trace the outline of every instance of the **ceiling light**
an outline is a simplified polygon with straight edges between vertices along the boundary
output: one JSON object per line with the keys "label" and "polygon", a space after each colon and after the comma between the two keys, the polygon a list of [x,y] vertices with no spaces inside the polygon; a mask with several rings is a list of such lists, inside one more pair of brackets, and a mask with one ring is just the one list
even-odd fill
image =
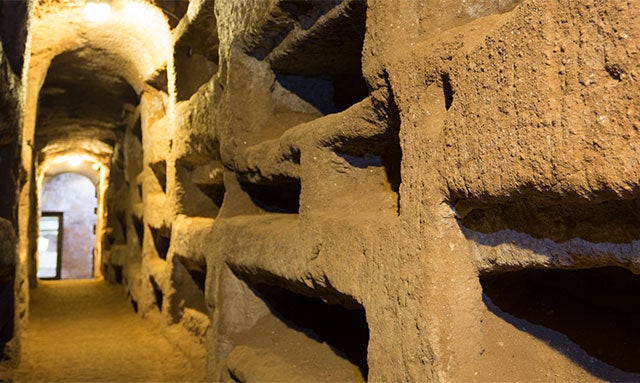
{"label": "ceiling light", "polygon": [[83,12],[86,19],[92,22],[97,23],[101,23],[107,20],[110,14],[111,8],[110,4],[108,2],[92,0],[87,0],[84,7]]}
{"label": "ceiling light", "polygon": [[66,159],[66,160],[69,165],[73,167],[77,167],[78,166],[83,162],[83,158],[79,156],[71,156]]}

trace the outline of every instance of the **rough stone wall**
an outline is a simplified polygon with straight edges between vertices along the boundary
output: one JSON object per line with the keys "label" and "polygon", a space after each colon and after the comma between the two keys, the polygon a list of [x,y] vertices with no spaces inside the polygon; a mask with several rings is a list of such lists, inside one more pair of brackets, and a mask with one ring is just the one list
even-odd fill
{"label": "rough stone wall", "polygon": [[16,234],[16,202],[19,142],[18,138],[21,118],[21,80],[26,31],[27,6],[26,2],[0,1],[0,199],[0,380],[9,379],[11,367],[17,363],[19,350],[17,316],[15,306],[17,249]]}
{"label": "rough stone wall", "polygon": [[637,330],[632,318],[637,318],[638,228],[638,83],[640,30],[634,18],[640,9],[635,1],[525,1],[375,0],[278,1],[192,0],[174,31],[174,68],[168,67],[169,84],[150,80],[132,114],[112,162],[109,216],[111,239],[106,243],[105,276],[125,285],[135,309],[170,326],[182,348],[197,360],[206,358],[211,381],[349,381],[527,381],[638,380]]}

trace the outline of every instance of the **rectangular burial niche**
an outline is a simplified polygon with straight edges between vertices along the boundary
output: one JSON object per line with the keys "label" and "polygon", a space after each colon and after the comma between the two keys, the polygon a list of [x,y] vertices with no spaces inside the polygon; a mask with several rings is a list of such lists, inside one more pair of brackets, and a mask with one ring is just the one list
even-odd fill
{"label": "rectangular burial niche", "polygon": [[[363,77],[361,67],[361,55],[366,27],[366,0],[322,1],[283,1],[280,5],[282,10],[288,17],[291,25],[297,24],[302,28],[292,28],[275,45],[272,39],[269,44],[261,44],[262,49],[271,44],[271,50],[264,58],[270,65],[276,76],[276,81],[283,87],[314,106],[324,115],[343,111],[367,97],[369,93],[368,87]],[[261,59],[262,54],[253,54]]]}
{"label": "rectangular burial niche", "polygon": [[[480,279],[488,308],[497,315],[509,322],[513,322],[512,316],[556,331],[565,335],[592,357],[626,372],[640,373],[640,326],[640,276],[620,267],[603,267],[599,268],[576,270],[552,270],[532,269],[484,275]],[[554,339],[543,339],[549,344],[573,359],[575,353],[567,351],[572,347],[561,337]],[[579,365],[595,374],[593,360],[573,360]],[[528,328],[521,324],[511,323],[518,328]],[[606,380],[614,377],[601,376]],[[538,334],[531,334],[535,336],[545,336]]]}
{"label": "rectangular burial niche", "polygon": [[273,183],[267,184],[257,184],[240,181],[240,185],[243,191],[245,191],[256,206],[268,212],[274,213],[299,214],[300,202],[301,184],[300,179],[294,178],[286,178],[282,177],[281,179],[273,180]]}
{"label": "rectangular burial niche", "polygon": [[37,277],[41,279],[60,279],[61,275],[61,264],[63,236],[63,212],[42,212],[39,225],[40,234],[38,240],[38,260]]}
{"label": "rectangular burial niche", "polygon": [[158,255],[161,259],[166,260],[171,240],[171,229],[164,226],[157,228],[152,226],[148,226],[152,236],[153,241],[156,251]]}
{"label": "rectangular burial niche", "polygon": [[464,227],[479,232],[489,234],[508,229],[527,234],[536,238],[547,238],[558,243],[565,242],[575,238],[580,238],[593,243],[630,243],[640,237],[640,199],[614,200],[595,203],[587,201],[575,202],[563,200],[561,196],[547,195],[503,203],[486,203],[463,199],[454,200],[454,207],[462,217],[461,222]]}
{"label": "rectangular burial niche", "polygon": [[149,276],[149,281],[151,285],[153,292],[156,305],[160,312],[161,310],[162,312],[163,305],[164,295],[161,289],[153,277],[154,276]]}
{"label": "rectangular burial niche", "polygon": [[369,339],[369,331],[364,308],[351,300],[350,308],[346,308],[342,305],[325,303],[322,299],[311,297],[277,286],[259,283],[249,285],[255,294],[267,304],[272,314],[291,328],[304,333],[310,338],[320,342],[325,342],[334,353],[347,360],[360,371],[362,379],[366,381],[368,375],[367,350]]}
{"label": "rectangular burial niche", "polygon": [[389,188],[389,191],[395,194],[397,208],[397,213],[400,214],[400,196],[399,189],[401,182],[401,174],[402,152],[399,135],[400,129],[400,120],[399,111],[394,98],[391,94],[386,107],[385,113],[387,121],[387,128],[384,133],[376,136],[364,138],[356,138],[343,141],[335,145],[333,149],[337,155],[343,158],[350,166],[363,169],[380,168],[384,168],[385,181]]}
{"label": "rectangular burial niche", "polygon": [[[176,160],[176,181],[182,191],[179,195],[182,213],[191,216],[211,217],[215,218],[218,214],[223,202],[226,190],[224,185],[223,172],[223,166],[221,162],[216,160],[212,160],[205,163],[198,159],[192,159],[184,156],[183,158]],[[216,140],[214,153],[219,153],[219,147]]]}
{"label": "rectangular burial niche", "polygon": [[180,302],[176,305],[198,311],[204,314],[208,314],[207,305],[205,299],[205,295],[206,273],[207,269],[206,264],[202,264],[192,259],[178,255],[174,255],[173,260],[171,279],[175,292],[170,299]]}

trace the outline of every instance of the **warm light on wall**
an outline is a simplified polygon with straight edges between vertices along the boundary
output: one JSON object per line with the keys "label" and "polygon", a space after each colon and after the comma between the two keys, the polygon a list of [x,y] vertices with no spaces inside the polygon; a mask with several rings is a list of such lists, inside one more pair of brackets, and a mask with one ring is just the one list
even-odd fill
{"label": "warm light on wall", "polygon": [[82,163],[84,159],[82,157],[78,156],[70,156],[66,158],[67,163],[73,167],[77,167],[78,166]]}
{"label": "warm light on wall", "polygon": [[91,0],[87,0],[84,7],[83,11],[85,18],[92,22],[97,23],[101,23],[107,20],[109,16],[111,11],[111,7],[109,3],[100,1]]}

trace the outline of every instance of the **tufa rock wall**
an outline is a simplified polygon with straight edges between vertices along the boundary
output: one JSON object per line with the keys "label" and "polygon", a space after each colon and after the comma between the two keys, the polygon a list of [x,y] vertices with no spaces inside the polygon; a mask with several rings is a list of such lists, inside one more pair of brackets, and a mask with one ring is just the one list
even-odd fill
{"label": "tufa rock wall", "polygon": [[26,31],[27,6],[26,2],[0,1],[0,202],[0,380],[11,379],[11,368],[17,364],[19,357],[19,326],[17,322],[20,316],[16,309],[16,297],[21,285],[16,278],[17,259],[16,220],[16,204],[19,145],[18,141],[22,109],[21,104],[21,80]]}
{"label": "tufa rock wall", "polygon": [[211,381],[349,381],[638,380],[637,330],[629,318],[635,318],[640,252],[638,226],[638,91],[640,27],[633,17],[640,9],[633,1],[516,1],[378,0],[274,1],[192,0],[174,29],[174,84],[149,80],[138,105],[128,108],[126,130],[112,157],[108,206],[108,230],[103,268],[108,280],[124,284],[134,309],[165,324],[182,349],[207,368]]}

